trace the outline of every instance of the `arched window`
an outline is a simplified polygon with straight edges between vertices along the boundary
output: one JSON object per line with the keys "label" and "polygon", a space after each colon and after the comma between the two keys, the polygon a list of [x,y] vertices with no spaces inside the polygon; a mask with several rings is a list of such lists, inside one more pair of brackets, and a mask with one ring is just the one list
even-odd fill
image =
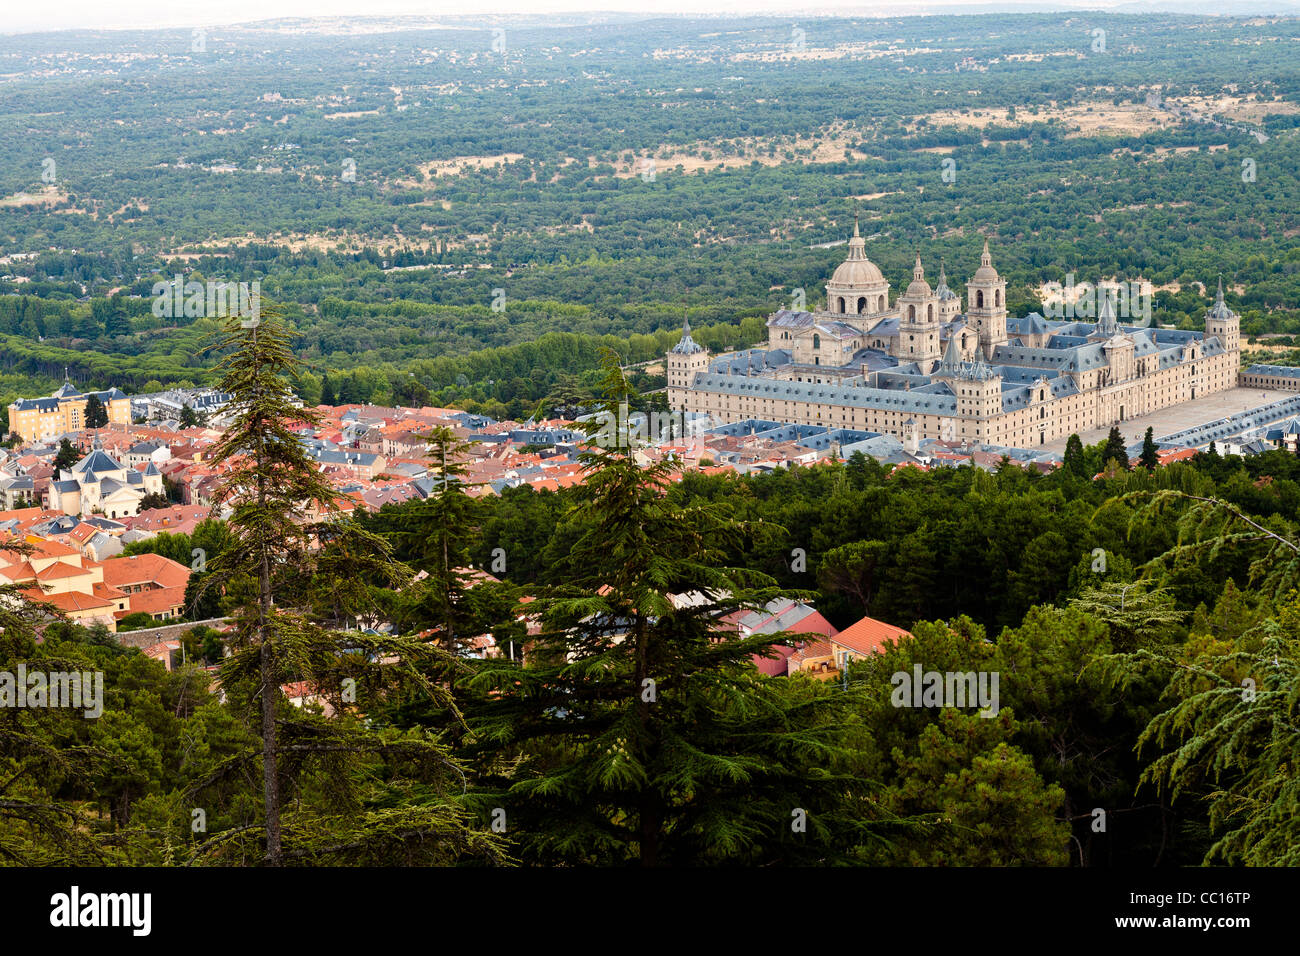
{"label": "arched window", "polygon": [[984,294],[982,290],[976,291],[976,304],[977,308],[984,308]]}
{"label": "arched window", "polygon": [[886,306],[885,301],[886,303],[885,296],[881,295],[878,300],[877,312],[881,312],[885,311]]}
{"label": "arched window", "polygon": [[1000,308],[1002,304],[1001,289],[995,290],[994,294],[995,306]]}
{"label": "arched window", "polygon": [[858,298],[857,310],[858,314],[866,314],[867,310],[867,298],[864,296]]}
{"label": "arched window", "polygon": [[933,304],[927,305],[927,319],[932,322],[934,318],[934,308]]}
{"label": "arched window", "polygon": [[813,340],[813,349],[820,349],[820,337],[818,333],[814,333]]}
{"label": "arched window", "polygon": [[961,338],[961,349],[964,350],[967,348],[967,336],[964,332]]}
{"label": "arched window", "polygon": [[916,310],[914,305],[909,305],[908,310],[908,314],[909,320],[915,320],[916,316]]}
{"label": "arched window", "polygon": [[846,301],[844,297],[838,297],[838,311],[843,314],[846,310]]}

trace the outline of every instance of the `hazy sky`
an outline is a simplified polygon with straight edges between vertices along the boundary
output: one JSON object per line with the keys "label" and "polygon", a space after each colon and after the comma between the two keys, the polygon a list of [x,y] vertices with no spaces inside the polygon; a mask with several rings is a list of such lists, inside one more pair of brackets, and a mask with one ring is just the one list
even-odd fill
{"label": "hazy sky", "polygon": [[[878,3],[861,0],[223,0],[219,3],[182,0],[59,0],[52,3],[8,3],[0,21],[0,32],[8,33],[79,28],[150,28],[212,26],[282,17],[459,16],[577,11],[613,11],[632,14],[681,13],[776,14],[851,14],[918,12],[943,7],[991,7],[991,0],[934,0],[918,3],[913,0],[884,0]],[[1029,10],[1046,5],[1042,0],[994,0],[1001,7],[1020,7]],[[1078,0],[1077,5],[1099,8],[1115,5],[1119,0]],[[1076,5],[1069,0],[1056,0],[1053,6]]]}

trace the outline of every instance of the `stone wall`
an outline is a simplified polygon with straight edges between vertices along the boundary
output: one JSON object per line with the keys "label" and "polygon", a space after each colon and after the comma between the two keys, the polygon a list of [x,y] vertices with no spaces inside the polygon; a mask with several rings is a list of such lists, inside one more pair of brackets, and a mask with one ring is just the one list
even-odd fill
{"label": "stone wall", "polygon": [[116,636],[122,645],[142,649],[164,641],[177,639],[188,630],[201,626],[217,627],[229,620],[221,617],[196,621],[179,622],[158,627],[118,633]]}

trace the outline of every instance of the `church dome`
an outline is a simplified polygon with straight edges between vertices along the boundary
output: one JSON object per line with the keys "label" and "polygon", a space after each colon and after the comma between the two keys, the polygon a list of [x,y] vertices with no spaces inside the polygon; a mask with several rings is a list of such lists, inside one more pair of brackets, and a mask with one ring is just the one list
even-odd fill
{"label": "church dome", "polygon": [[858,259],[850,258],[837,267],[831,278],[830,282],[844,286],[859,286],[880,283],[883,279],[883,275],[877,266],[867,258]]}
{"label": "church dome", "polygon": [[976,282],[985,281],[998,281],[1000,278],[998,272],[992,265],[987,241],[986,239],[981,257],[981,264],[974,273],[972,281]]}
{"label": "church dome", "polygon": [[839,288],[855,288],[865,286],[879,285],[885,281],[882,273],[878,267],[864,255],[865,242],[860,236],[858,224],[855,218],[854,234],[849,243],[849,254],[847,259],[837,267],[827,285]]}
{"label": "church dome", "polygon": [[906,296],[910,298],[929,298],[932,294],[931,287],[924,278],[924,273],[919,253],[916,258],[914,269],[914,276],[906,291]]}

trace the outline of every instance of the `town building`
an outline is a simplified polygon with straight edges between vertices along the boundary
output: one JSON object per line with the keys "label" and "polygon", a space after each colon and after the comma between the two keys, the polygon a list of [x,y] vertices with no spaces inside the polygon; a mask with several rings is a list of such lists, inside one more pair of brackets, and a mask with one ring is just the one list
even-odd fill
{"label": "town building", "polygon": [[84,394],[76,390],[67,380],[54,394],[46,398],[20,399],[8,406],[10,432],[19,435],[26,441],[42,441],[85,429],[85,407],[92,394],[103,403],[110,423],[131,424],[131,400],[117,388]]}
{"label": "town building", "polygon": [[47,508],[71,515],[101,514],[114,519],[138,514],[141,502],[148,494],[164,494],[162,474],[152,461],[142,469],[128,468],[104,450],[101,442],[95,441],[93,450],[69,469],[61,471],[57,480],[51,482],[45,494]]}

